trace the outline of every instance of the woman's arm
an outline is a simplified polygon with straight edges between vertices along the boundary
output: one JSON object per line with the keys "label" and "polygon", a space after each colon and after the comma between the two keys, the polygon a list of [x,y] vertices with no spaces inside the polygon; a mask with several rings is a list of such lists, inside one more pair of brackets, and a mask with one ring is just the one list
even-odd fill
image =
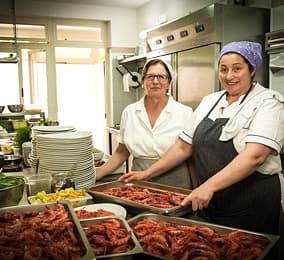
{"label": "woman's arm", "polygon": [[192,154],[192,146],[181,139],[179,138],[173,146],[167,151],[163,157],[147,169],[143,171],[136,171],[130,172],[120,177],[120,180],[122,180],[126,182],[130,181],[139,180],[148,180],[154,177],[158,176],[174,167],[182,162]]}
{"label": "woman's arm", "polygon": [[267,157],[273,150],[267,146],[257,143],[247,143],[244,151],[237,156],[225,167],[205,182],[195,189],[186,197],[182,203],[182,205],[192,204],[192,209],[195,211],[199,209],[200,210],[207,207],[209,203],[215,192],[219,191],[228,187],[244,179],[254,172],[261,164],[263,164]]}
{"label": "woman's arm", "polygon": [[119,168],[128,158],[130,154],[125,145],[121,143],[120,142],[117,148],[114,153],[106,163],[96,171],[96,180],[99,180],[105,176]]}

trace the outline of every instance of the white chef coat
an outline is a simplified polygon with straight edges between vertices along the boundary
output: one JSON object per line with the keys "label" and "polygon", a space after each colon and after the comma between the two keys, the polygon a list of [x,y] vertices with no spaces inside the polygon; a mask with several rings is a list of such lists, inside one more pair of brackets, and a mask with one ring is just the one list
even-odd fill
{"label": "white chef coat", "polygon": [[147,159],[158,159],[174,144],[182,130],[183,130],[190,120],[193,112],[191,108],[176,101],[170,96],[169,97],[168,102],[156,121],[152,129],[144,104],[145,97],[134,103],[127,106],[123,111],[120,126],[120,131],[119,142],[126,145],[127,149],[134,156],[132,157]]}
{"label": "white chef coat", "polygon": [[[281,163],[279,154],[284,141],[284,97],[279,93],[270,89],[265,88],[257,83],[249,93],[245,100],[241,103],[243,96],[239,98],[239,101],[234,103],[229,106],[226,100],[226,94],[219,102],[210,115],[210,119],[214,120],[221,117],[230,118],[226,125],[224,126],[219,141],[226,141],[232,138],[236,151],[239,153],[244,150],[246,142],[254,142],[263,144],[269,146],[274,150],[274,154],[270,154],[264,164],[256,170],[265,174],[272,174],[281,172]],[[180,138],[189,143],[192,143],[192,137],[195,129],[200,122],[206,115],[213,106],[224,91],[219,91],[206,96],[195,111],[193,116],[193,120],[189,121],[186,129],[181,133]],[[220,113],[222,107],[224,107],[223,114]]]}

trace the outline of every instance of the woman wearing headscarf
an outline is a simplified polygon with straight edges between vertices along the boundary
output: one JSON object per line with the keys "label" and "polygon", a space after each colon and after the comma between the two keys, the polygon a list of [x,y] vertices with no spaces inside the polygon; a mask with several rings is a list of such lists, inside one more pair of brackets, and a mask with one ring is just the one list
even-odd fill
{"label": "woman wearing headscarf", "polygon": [[281,170],[280,152],[284,139],[284,97],[278,92],[268,89],[253,81],[256,70],[262,63],[262,49],[260,44],[256,42],[240,41],[242,42],[232,42],[224,46],[218,57],[219,79],[224,90],[206,96],[194,112],[193,120],[189,121],[187,129],[181,133],[177,141],[159,161],[143,172],[131,172],[121,177],[121,180],[130,181],[141,179],[150,179],[163,173],[189,157],[194,159],[196,173],[200,184],[183,200],[182,205],[192,204],[193,211],[202,210],[206,217],[214,223],[259,232],[278,234],[278,230],[281,201],[280,176]]}
{"label": "woman wearing headscarf", "polygon": [[[163,156],[172,144],[173,145],[184,128],[187,122],[190,121],[193,112],[191,108],[176,101],[169,94],[170,87],[174,78],[174,73],[171,66],[161,59],[152,59],[145,64],[142,73],[142,82],[145,90],[145,94],[143,98],[136,102],[127,106],[122,113],[120,128],[119,145],[111,157],[96,173],[96,180],[100,180],[105,176],[111,173],[121,166],[126,159],[131,155],[133,155],[132,170],[141,171],[147,168]],[[162,175],[151,179],[151,181],[163,184],[189,189],[192,187],[190,178],[186,162],[184,162]]]}

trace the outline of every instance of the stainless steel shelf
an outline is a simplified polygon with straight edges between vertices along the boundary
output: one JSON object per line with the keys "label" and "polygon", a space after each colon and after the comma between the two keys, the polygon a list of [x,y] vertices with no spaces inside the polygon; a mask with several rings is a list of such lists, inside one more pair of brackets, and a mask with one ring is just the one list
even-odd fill
{"label": "stainless steel shelf", "polygon": [[5,117],[9,118],[18,117],[23,117],[27,115],[40,115],[40,116],[44,115],[44,112],[17,112],[13,113],[0,113],[0,117]]}

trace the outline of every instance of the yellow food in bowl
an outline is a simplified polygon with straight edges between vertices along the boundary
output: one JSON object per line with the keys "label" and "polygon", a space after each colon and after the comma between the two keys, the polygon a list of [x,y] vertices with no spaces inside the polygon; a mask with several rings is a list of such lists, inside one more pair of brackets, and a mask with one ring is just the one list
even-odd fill
{"label": "yellow food in bowl", "polygon": [[52,193],[47,193],[44,191],[38,192],[36,196],[32,196],[28,198],[29,202],[33,204],[38,204],[52,202],[67,200],[70,200],[73,206],[78,206],[83,204],[83,206],[86,202],[88,198],[86,196],[89,194],[84,190],[74,190],[74,188],[65,188],[67,189],[56,191],[58,192]]}

